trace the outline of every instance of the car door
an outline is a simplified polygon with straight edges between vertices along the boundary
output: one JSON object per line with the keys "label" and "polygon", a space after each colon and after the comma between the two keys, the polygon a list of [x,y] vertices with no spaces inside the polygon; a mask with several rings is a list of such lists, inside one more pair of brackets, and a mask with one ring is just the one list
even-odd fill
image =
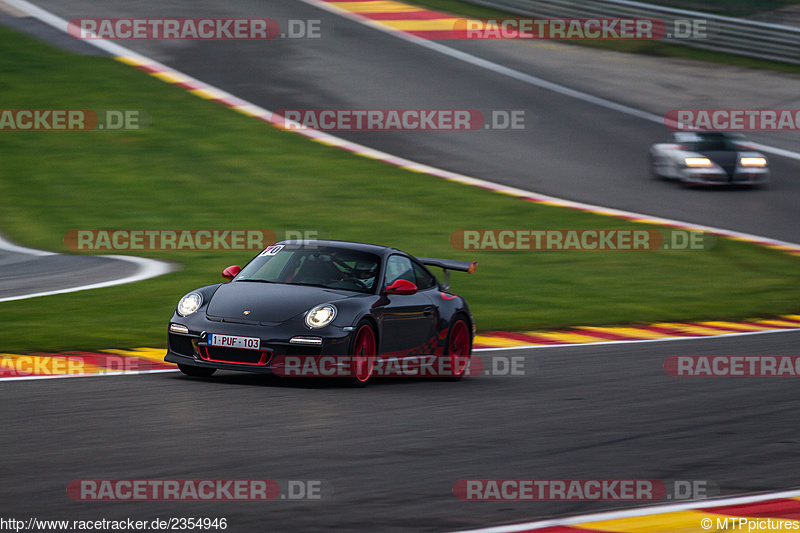
{"label": "car door", "polygon": [[[421,354],[434,336],[436,316],[434,305],[427,289],[410,295],[394,294],[384,294],[383,318],[380,345],[380,354],[401,356]],[[399,278],[416,284],[415,270],[411,259],[403,255],[395,254],[388,257],[384,278],[383,291]]]}

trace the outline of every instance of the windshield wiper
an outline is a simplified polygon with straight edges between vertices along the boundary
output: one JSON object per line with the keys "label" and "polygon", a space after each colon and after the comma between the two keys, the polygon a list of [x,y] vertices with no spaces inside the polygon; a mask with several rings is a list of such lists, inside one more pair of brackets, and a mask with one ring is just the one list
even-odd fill
{"label": "windshield wiper", "polygon": [[277,283],[272,281],[262,279],[250,278],[245,278],[243,279],[239,279],[235,281],[239,282],[237,281],[248,282],[269,283]]}
{"label": "windshield wiper", "polygon": [[311,283],[295,282],[297,283],[289,283],[287,284],[294,285],[311,286],[315,287],[328,288],[332,288],[327,285]]}

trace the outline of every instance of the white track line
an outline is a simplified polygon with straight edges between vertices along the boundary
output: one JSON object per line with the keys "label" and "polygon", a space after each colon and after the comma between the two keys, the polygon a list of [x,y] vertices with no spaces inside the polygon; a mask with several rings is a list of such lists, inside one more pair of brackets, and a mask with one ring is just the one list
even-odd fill
{"label": "white track line", "polygon": [[127,375],[136,375],[160,373],[166,373],[179,372],[179,369],[158,369],[134,371],[121,371],[103,372],[79,374],[34,375],[28,376],[4,377],[0,378],[0,381],[17,381],[46,380],[72,378],[84,378],[101,377]]}
{"label": "white track line", "polygon": [[[104,257],[136,264],[138,268],[135,274],[118,279],[66,288],[1,298],[0,302],[5,302],[81,291],[114,286],[145,280],[168,273],[173,270],[173,266],[167,263],[151,259],[131,256],[111,255],[91,256],[94,257]],[[38,257],[60,255],[56,253],[17,246],[0,237],[0,250]]]}
{"label": "white track line", "polygon": [[592,522],[630,518],[666,513],[734,505],[744,505],[777,499],[796,498],[800,497],[800,489],[781,492],[710,500],[696,501],[678,504],[659,505],[627,510],[606,512],[558,519],[547,520],[511,525],[461,531],[456,533],[512,533],[558,526],[570,526]]}
{"label": "white track line", "polygon": [[23,247],[14,244],[6,240],[0,235],[0,250],[4,250],[10,252],[20,254],[36,256],[43,256],[58,255],[54,252],[46,251]]}

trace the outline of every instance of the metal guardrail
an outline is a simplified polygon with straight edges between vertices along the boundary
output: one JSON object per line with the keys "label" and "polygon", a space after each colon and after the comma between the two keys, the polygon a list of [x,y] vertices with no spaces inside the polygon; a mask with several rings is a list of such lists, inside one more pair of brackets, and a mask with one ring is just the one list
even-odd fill
{"label": "metal guardrail", "polygon": [[[663,41],[704,49],[787,63],[800,64],[800,28],[709,14],[695,11],[683,10],[624,0],[465,0],[471,3],[490,7],[525,16],[541,18],[650,18],[664,21],[667,31]],[[687,21],[705,21],[705,31],[684,37]]]}

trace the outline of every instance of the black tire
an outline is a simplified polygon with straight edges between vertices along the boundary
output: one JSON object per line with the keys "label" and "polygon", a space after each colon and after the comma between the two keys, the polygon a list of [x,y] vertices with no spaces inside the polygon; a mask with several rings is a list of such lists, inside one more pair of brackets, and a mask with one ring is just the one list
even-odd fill
{"label": "black tire", "polygon": [[209,377],[216,372],[216,368],[210,368],[187,365],[178,364],[179,370],[184,374],[188,376],[195,377]]}

